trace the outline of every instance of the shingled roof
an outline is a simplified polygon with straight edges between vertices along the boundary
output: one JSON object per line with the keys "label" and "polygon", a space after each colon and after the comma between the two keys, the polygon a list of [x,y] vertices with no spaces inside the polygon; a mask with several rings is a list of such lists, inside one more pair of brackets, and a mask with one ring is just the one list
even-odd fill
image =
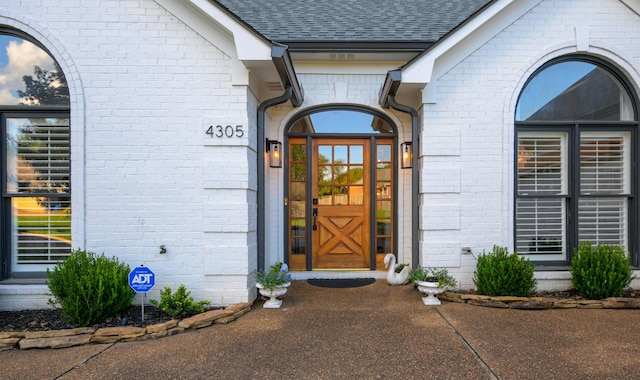
{"label": "shingled roof", "polygon": [[269,40],[287,45],[291,47],[327,43],[334,45],[346,44],[363,45],[395,43],[406,46],[412,45],[426,47],[437,41],[489,4],[492,0],[294,0],[213,0],[227,9],[238,18]]}

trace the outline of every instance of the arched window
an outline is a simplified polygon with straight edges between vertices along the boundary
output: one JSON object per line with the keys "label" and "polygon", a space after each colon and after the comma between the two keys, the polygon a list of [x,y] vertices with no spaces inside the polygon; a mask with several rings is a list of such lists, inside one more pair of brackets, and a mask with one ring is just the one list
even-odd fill
{"label": "arched window", "polygon": [[0,29],[0,93],[0,131],[2,135],[1,158],[2,213],[0,217],[0,245],[2,260],[1,277],[42,277],[46,268],[69,255],[71,247],[71,204],[69,114],[70,103],[68,86],[65,77],[57,63],[46,50],[28,36],[12,29]]}
{"label": "arched window", "polygon": [[571,56],[550,62],[541,68],[529,79],[520,95],[516,109],[515,226],[515,245],[519,254],[526,255],[542,264],[557,265],[569,265],[574,249],[583,241],[606,244],[620,244],[633,253],[638,244],[638,233],[633,229],[638,219],[636,174],[632,168],[636,167],[638,118],[637,98],[624,78],[611,67],[598,60],[580,56]]}

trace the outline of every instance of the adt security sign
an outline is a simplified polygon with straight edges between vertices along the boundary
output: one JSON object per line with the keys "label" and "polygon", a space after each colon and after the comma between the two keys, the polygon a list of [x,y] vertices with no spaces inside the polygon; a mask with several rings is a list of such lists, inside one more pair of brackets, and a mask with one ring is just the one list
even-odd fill
{"label": "adt security sign", "polygon": [[135,292],[140,293],[145,293],[149,291],[155,284],[155,275],[149,268],[142,266],[136,267],[130,272],[129,277],[129,285]]}

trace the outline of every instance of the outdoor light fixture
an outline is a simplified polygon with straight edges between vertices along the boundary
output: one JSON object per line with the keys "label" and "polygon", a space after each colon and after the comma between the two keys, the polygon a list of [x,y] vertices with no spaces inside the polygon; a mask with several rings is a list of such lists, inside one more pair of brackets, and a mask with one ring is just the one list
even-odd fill
{"label": "outdoor light fixture", "polygon": [[402,157],[401,160],[401,168],[404,169],[408,168],[412,168],[412,158],[413,154],[412,149],[412,142],[405,142],[401,144]]}
{"label": "outdoor light fixture", "polygon": [[281,153],[282,147],[282,143],[276,140],[269,140],[267,137],[266,142],[266,151],[268,155],[268,163],[271,168],[282,168],[282,158]]}

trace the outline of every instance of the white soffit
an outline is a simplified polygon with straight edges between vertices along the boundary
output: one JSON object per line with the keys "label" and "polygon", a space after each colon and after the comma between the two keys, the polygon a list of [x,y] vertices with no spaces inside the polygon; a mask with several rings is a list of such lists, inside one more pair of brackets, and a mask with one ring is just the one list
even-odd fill
{"label": "white soffit", "polygon": [[271,61],[271,43],[259,36],[208,0],[154,0],[159,4],[177,17],[221,50],[230,57],[243,61]]}
{"label": "white soffit", "polygon": [[619,0],[623,3],[637,14],[640,15],[640,0]]}
{"label": "white soffit", "polygon": [[402,84],[408,84],[412,88],[425,86],[438,78],[464,59],[532,8],[543,0],[499,0],[470,20],[459,29],[439,42],[432,48],[402,68]]}

